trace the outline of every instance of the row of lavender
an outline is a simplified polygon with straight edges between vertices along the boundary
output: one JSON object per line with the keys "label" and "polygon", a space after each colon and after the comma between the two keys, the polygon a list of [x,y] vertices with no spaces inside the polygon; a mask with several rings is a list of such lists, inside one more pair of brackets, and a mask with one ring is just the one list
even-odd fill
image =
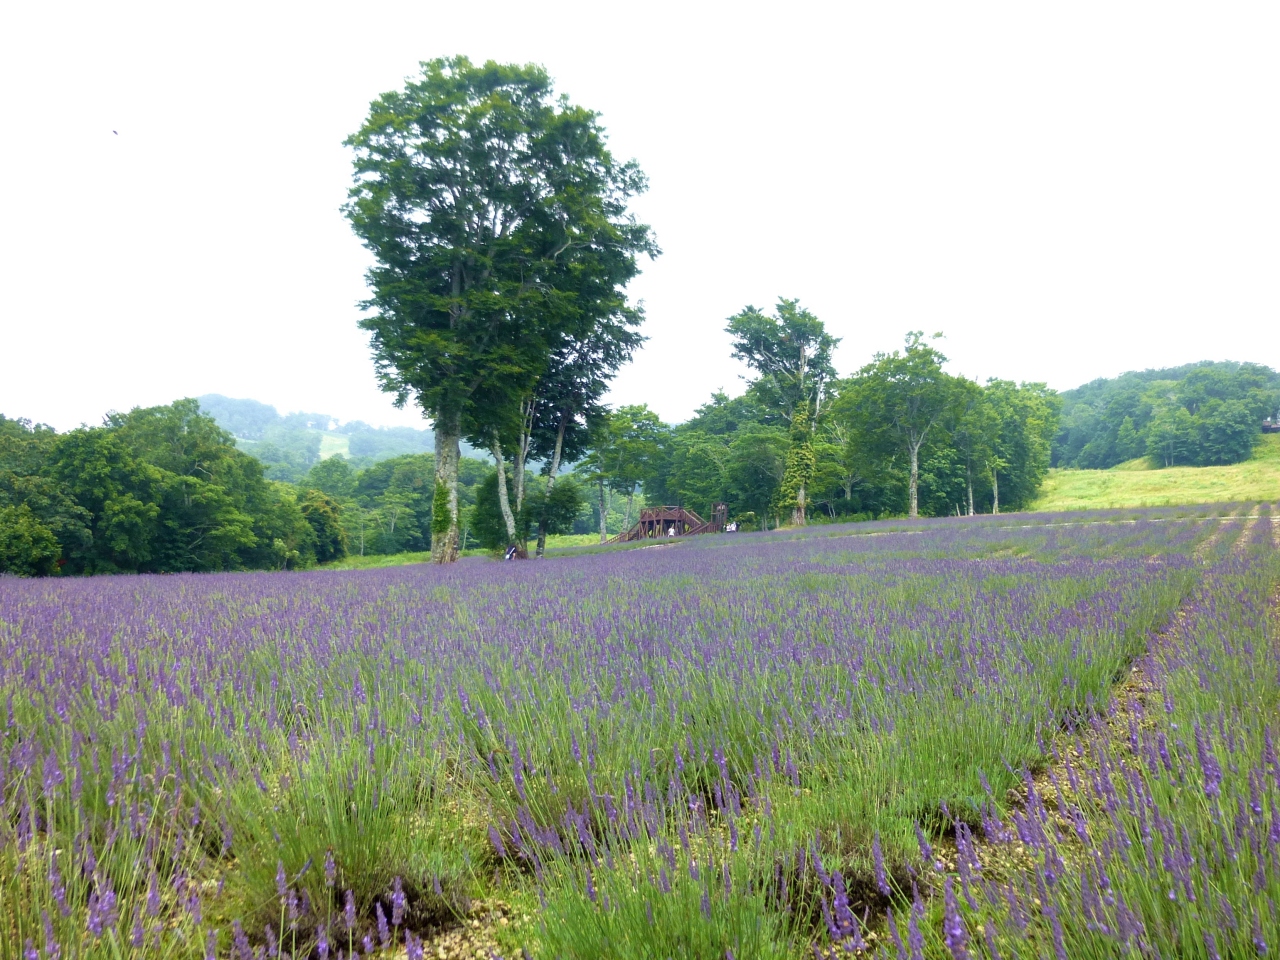
{"label": "row of lavender", "polygon": [[[0,957],[128,953],[347,955],[413,939],[475,896],[541,897],[541,924],[520,934],[548,956],[600,955],[602,941],[685,955],[781,956],[830,929],[859,934],[909,889],[929,882],[920,847],[999,796],[1043,756],[1047,734],[1106,702],[1113,678],[1200,578],[1193,552],[1217,523],[1144,522],[1044,528],[941,522],[910,533],[787,541],[759,538],[525,565],[458,564],[457,569],[0,583],[0,684],[5,708],[0,770]],[[667,947],[640,932],[667,930]]]}
{"label": "row of lavender", "polygon": [[1189,604],[1138,665],[1136,682],[1114,700],[1111,713],[1054,750],[1054,763],[1041,781],[1029,781],[1025,808],[1003,821],[993,815],[982,824],[985,843],[962,843],[957,881],[945,880],[946,893],[936,925],[922,920],[930,911],[921,903],[902,909],[894,929],[894,953],[903,958],[922,955],[926,932],[940,955],[1013,956],[1030,952],[1062,959],[1126,956],[1263,957],[1280,947],[1280,634],[1273,600],[1280,569],[1269,510],[1263,509],[1246,540],[1215,564]]}

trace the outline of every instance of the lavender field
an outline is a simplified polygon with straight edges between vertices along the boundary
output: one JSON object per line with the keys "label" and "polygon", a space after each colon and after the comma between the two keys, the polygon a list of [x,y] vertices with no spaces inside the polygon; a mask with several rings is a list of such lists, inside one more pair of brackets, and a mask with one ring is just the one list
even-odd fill
{"label": "lavender field", "polygon": [[1268,506],[1234,505],[1181,516],[1169,510],[870,524],[696,539],[671,545],[508,564],[480,561],[359,571],[0,581],[0,958],[472,956],[774,958],[858,954],[891,957],[1257,957],[1280,948],[1280,661],[1273,600],[1280,564]]}

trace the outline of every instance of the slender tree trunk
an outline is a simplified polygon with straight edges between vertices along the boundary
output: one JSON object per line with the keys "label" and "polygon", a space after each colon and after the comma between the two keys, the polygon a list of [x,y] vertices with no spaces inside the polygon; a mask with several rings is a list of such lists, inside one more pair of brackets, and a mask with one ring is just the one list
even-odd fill
{"label": "slender tree trunk", "polygon": [[459,447],[461,430],[460,415],[455,413],[440,417],[434,425],[435,441],[435,484],[444,486],[448,495],[448,527],[437,535],[433,519],[432,562],[439,564],[450,563],[457,560],[459,531],[457,486],[460,451]]}
{"label": "slender tree trunk", "polygon": [[512,511],[506,479],[505,461],[500,442],[495,434],[492,443],[492,451],[498,476],[498,489],[500,510],[503,517],[508,536],[508,547],[516,543],[515,517]]}
{"label": "slender tree trunk", "polygon": [[605,484],[602,478],[598,483],[599,501],[599,529],[600,543],[604,543],[608,540],[607,529],[607,513]]}
{"label": "slender tree trunk", "polygon": [[539,519],[539,526],[535,558],[540,558],[544,557],[547,534],[546,525],[546,502],[549,498],[554,487],[561,460],[563,442],[566,430],[568,415],[562,412],[560,420],[548,479],[545,494],[543,515]]}
{"label": "slender tree trunk", "polygon": [[622,529],[624,531],[629,530],[631,514],[635,492],[635,487],[633,485],[627,499],[627,502]]}
{"label": "slender tree trunk", "polygon": [[971,469],[968,465],[966,468],[967,480],[968,502],[968,516],[975,516],[973,488]]}
{"label": "slender tree trunk", "polygon": [[998,479],[998,473],[994,468],[992,472],[993,494],[993,514],[999,514]]}
{"label": "slender tree trunk", "polygon": [[518,440],[517,454],[513,470],[514,491],[516,500],[514,513],[519,514],[523,506],[527,460],[530,446],[533,422],[537,401],[530,400],[521,405],[521,430]]}
{"label": "slender tree trunk", "polygon": [[920,443],[909,443],[909,518],[915,520],[918,516],[918,454]]}

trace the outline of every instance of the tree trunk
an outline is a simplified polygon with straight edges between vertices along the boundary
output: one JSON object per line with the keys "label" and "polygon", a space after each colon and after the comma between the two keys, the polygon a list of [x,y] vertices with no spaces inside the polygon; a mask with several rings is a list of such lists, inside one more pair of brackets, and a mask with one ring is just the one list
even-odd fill
{"label": "tree trunk", "polygon": [[993,514],[999,514],[998,481],[998,472],[995,470],[992,471],[993,495]]}
{"label": "tree trunk", "polygon": [[973,486],[971,468],[967,466],[966,468],[968,499],[968,516],[975,516]]}
{"label": "tree trunk", "polygon": [[630,528],[630,521],[635,491],[634,485],[633,485],[627,499],[627,503],[622,528],[624,532]]}
{"label": "tree trunk", "polygon": [[599,529],[600,543],[604,543],[608,540],[607,529],[607,512],[605,488],[605,484],[603,480],[598,481],[599,501]]}
{"label": "tree trunk", "polygon": [[506,480],[505,462],[500,442],[495,434],[492,443],[492,450],[498,475],[498,484],[499,504],[508,536],[508,547],[516,543],[515,517],[512,510]]}
{"label": "tree trunk", "polygon": [[806,525],[806,488],[805,484],[801,484],[797,491],[797,495],[796,504],[793,508],[791,521],[793,525],[800,526]]}
{"label": "tree trunk", "polygon": [[546,526],[545,505],[554,487],[561,460],[563,441],[565,435],[568,415],[562,412],[546,487],[543,514],[539,519],[539,526],[535,557],[540,558],[544,557],[547,533]]}
{"label": "tree trunk", "polygon": [[435,481],[437,485],[443,485],[448,495],[448,527],[437,534],[433,518],[432,561],[438,564],[451,563],[458,559],[458,537],[459,533],[457,488],[460,451],[459,447],[461,430],[459,414],[441,416],[434,425],[435,441]]}
{"label": "tree trunk", "polygon": [[909,443],[909,518],[915,520],[918,516],[918,454],[920,443]]}

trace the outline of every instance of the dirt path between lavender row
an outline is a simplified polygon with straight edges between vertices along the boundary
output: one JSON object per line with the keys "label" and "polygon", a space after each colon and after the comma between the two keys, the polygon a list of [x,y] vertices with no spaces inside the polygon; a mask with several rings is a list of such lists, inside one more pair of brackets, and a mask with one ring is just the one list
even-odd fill
{"label": "dirt path between lavender row", "polygon": [[[1031,779],[1031,788],[1055,827],[1063,850],[1069,848],[1076,827],[1061,803],[1073,800],[1070,782],[1087,779],[1091,763],[1089,746],[1099,740],[1130,737],[1132,729],[1145,726],[1149,699],[1157,692],[1156,659],[1181,642],[1181,628],[1196,593],[1190,592],[1162,629],[1153,634],[1147,651],[1131,664],[1128,673],[1113,686],[1111,706],[1106,716],[1097,719],[1083,741],[1072,731],[1063,731],[1051,745],[1053,759],[1049,766]],[[1015,836],[995,840],[976,833],[972,839],[973,850],[985,870],[1011,875],[1034,868],[1034,857]],[[1280,548],[1280,515],[1251,513],[1219,518],[1224,524],[1194,550],[1193,556],[1204,565],[1229,528],[1226,522],[1244,520],[1247,524],[1237,533],[1232,552],[1241,553],[1260,523],[1268,523],[1276,545]],[[1006,800],[1012,809],[1026,815],[1032,801],[1031,792],[1026,785],[1009,792]],[[1272,596],[1272,608],[1280,617],[1280,583]],[[954,871],[955,864],[945,864]]]}

